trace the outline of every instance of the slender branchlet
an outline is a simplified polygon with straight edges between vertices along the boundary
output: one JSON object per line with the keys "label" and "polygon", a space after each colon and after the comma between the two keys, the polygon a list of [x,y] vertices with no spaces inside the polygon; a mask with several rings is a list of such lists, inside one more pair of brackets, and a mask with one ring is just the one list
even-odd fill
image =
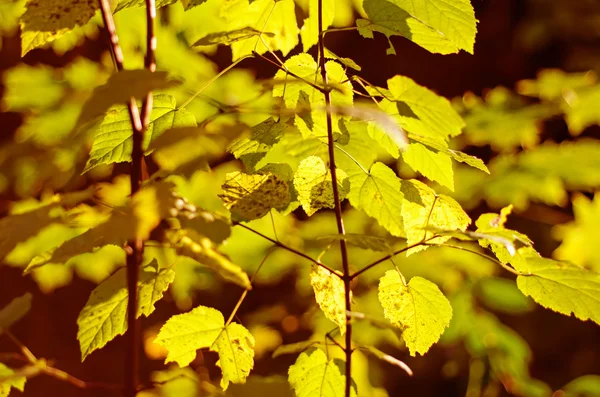
{"label": "slender branchlet", "polygon": [[[332,180],[332,186],[334,201],[334,208],[338,232],[341,235],[345,235],[340,196],[337,181],[335,159],[335,143],[333,133],[332,114],[328,110],[326,113],[326,122],[328,141],[329,166]],[[350,397],[352,384],[351,366],[352,350],[352,330],[351,317],[346,314],[345,353],[345,396]],[[346,313],[351,312],[351,284],[352,278],[350,272],[347,244],[346,240],[343,238],[339,240],[342,262],[345,299],[345,309]],[[325,59],[324,32],[323,25],[323,0],[318,0],[318,49],[319,55],[318,59],[320,71],[324,87],[328,87],[328,80]],[[326,109],[331,108],[331,91],[327,89],[323,91]]]}
{"label": "slender branchlet", "polygon": [[[141,341],[139,325],[136,319],[138,301],[137,288],[139,273],[139,268],[142,262],[144,243],[142,238],[136,238],[129,242],[126,251],[128,302],[127,322],[128,326],[127,341],[127,349],[125,359],[125,382],[124,393],[125,397],[135,397],[138,385],[139,347]],[[139,191],[142,182],[144,165],[143,149],[144,131],[148,127],[152,105],[152,93],[148,93],[143,102],[141,116],[134,97],[130,99],[127,104],[133,132],[132,139],[132,161],[130,171],[130,184],[132,196]],[[120,48],[113,17],[108,0],[100,0],[101,11],[105,27],[109,36],[111,48],[117,71],[123,70],[123,54]],[[151,71],[155,71],[156,67],[155,57],[156,43],[156,37],[154,31],[154,24],[156,13],[155,0],[146,0],[147,40],[145,67]]]}

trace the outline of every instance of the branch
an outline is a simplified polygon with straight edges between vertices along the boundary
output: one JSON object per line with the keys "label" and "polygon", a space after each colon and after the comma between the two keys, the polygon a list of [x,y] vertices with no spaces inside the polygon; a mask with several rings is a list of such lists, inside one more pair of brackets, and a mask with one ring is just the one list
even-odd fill
{"label": "branch", "polygon": [[[138,381],[139,353],[140,335],[139,324],[136,320],[138,298],[137,293],[137,287],[139,275],[139,267],[142,262],[144,242],[141,238],[137,238],[133,241],[128,242],[126,263],[127,267],[127,278],[128,300],[127,322],[129,330],[127,334],[128,341],[125,359],[125,397],[135,397]],[[143,145],[144,131],[148,127],[152,105],[152,94],[150,91],[143,102],[141,117],[135,100],[132,96],[127,104],[133,132],[132,139],[132,160],[130,172],[130,184],[132,196],[140,190],[144,168]],[[100,6],[103,20],[110,39],[111,49],[114,58],[117,71],[123,71],[123,54],[120,48],[115,26],[110,7],[109,0],[100,0]],[[154,72],[156,68],[155,58],[156,40],[154,32],[154,22],[156,14],[155,0],[145,0],[146,6],[147,38],[147,45],[145,61],[145,67]]]}
{"label": "branch", "polygon": [[[391,253],[370,264],[358,271],[351,275],[351,280],[355,278],[361,274],[383,262],[390,259],[399,254],[407,251],[415,247],[425,244],[427,240],[420,241],[416,243],[406,246]],[[432,237],[428,239],[429,240],[436,237]]]}
{"label": "branch", "polygon": [[290,252],[311,262],[325,269],[334,275],[338,277],[342,278],[342,276],[324,264],[314,259],[306,254],[268,236],[242,223],[235,222],[232,224],[240,226],[245,229],[271,242],[277,246]]}
{"label": "branch", "polygon": [[[346,239],[339,239],[342,263],[345,301],[346,320],[345,347],[345,397],[351,397],[352,379],[351,363],[352,355],[352,330],[351,317],[346,313],[351,311],[351,284],[352,278],[350,272],[347,244]],[[334,202],[334,208],[338,232],[341,236],[345,235],[345,231],[342,214],[341,201],[337,181],[335,158],[335,142],[333,134],[332,118],[331,111],[326,112],[326,120],[328,143],[329,164],[332,181],[332,186]],[[318,60],[323,84],[326,88],[328,85],[328,79],[325,60],[324,32],[323,25],[323,0],[318,0],[318,44],[319,56]],[[331,108],[331,89],[322,89],[321,91],[325,98],[325,106],[327,110]]]}
{"label": "branch", "polygon": [[494,258],[483,253],[464,247],[458,245],[448,244],[440,244],[442,245],[434,244],[424,244],[429,246],[444,247],[456,249],[468,252],[477,255],[493,262],[497,264],[506,270],[515,275],[522,275],[522,273]]}

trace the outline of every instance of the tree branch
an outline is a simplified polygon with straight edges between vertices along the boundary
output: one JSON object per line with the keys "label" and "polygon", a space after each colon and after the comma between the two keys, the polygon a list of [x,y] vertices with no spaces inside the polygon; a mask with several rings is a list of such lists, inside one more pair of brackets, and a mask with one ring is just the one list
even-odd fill
{"label": "tree branch", "polygon": [[[339,239],[342,263],[345,301],[346,321],[345,346],[345,396],[350,397],[352,385],[352,330],[351,317],[346,313],[351,312],[351,285],[352,278],[350,272],[347,244],[346,239]],[[328,142],[329,165],[332,182],[333,197],[337,228],[340,235],[345,235],[340,196],[337,181],[335,158],[335,142],[333,134],[332,116],[330,111],[326,111],[326,122]],[[318,0],[318,44],[319,56],[318,61],[324,88],[322,91],[325,98],[325,105],[326,109],[331,109],[331,91],[328,87],[328,79],[325,60],[324,31],[323,26],[323,0]]]}
{"label": "tree branch", "polygon": [[242,223],[234,222],[234,225],[237,225],[271,242],[277,246],[290,252],[311,262],[327,270],[334,275],[341,278],[343,277],[338,273],[324,264],[314,259],[306,254],[279,241],[267,236],[264,234]]}
{"label": "tree branch", "polygon": [[[140,334],[139,325],[136,319],[138,298],[137,293],[137,287],[139,275],[139,268],[143,258],[144,243],[141,238],[136,238],[128,243],[126,253],[128,301],[127,322],[129,330],[127,334],[128,341],[125,359],[125,384],[124,393],[126,397],[135,397],[138,383],[138,378]],[[139,191],[144,175],[145,166],[143,152],[144,131],[148,127],[152,105],[152,93],[150,92],[143,101],[141,117],[135,100],[132,96],[127,105],[132,127],[132,161],[130,171],[130,184],[132,196]],[[110,39],[111,49],[114,58],[117,71],[123,70],[123,54],[119,45],[118,37],[110,8],[109,0],[100,0],[100,6],[103,20]],[[154,24],[156,13],[155,0],[145,0],[146,6],[147,36],[147,45],[145,61],[145,67],[153,72],[156,68],[155,58],[156,40],[154,32]]]}

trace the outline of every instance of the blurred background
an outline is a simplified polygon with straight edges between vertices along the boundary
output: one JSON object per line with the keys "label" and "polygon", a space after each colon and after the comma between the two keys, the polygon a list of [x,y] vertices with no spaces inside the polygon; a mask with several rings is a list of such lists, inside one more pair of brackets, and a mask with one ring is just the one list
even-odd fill
{"label": "blurred background", "polygon": [[[339,56],[353,59],[362,69],[360,76],[381,87],[394,75],[402,74],[450,99],[468,123],[465,133],[454,140],[454,147],[484,159],[492,173],[490,177],[461,167],[455,167],[455,193],[437,185],[438,189],[457,198],[473,219],[511,204],[515,207],[507,225],[528,235],[543,256],[561,258],[600,271],[600,231],[600,200],[592,194],[600,185],[600,91],[595,74],[600,73],[600,1],[594,0],[471,0],[479,23],[474,54],[435,55],[398,36],[390,38],[398,55],[385,55],[389,42],[378,33],[372,41],[351,30],[327,34],[327,47]],[[408,277],[419,273],[438,283],[453,302],[455,318],[449,331],[424,357],[411,357],[393,332],[357,324],[357,337],[407,362],[416,374],[410,378],[394,367],[362,357],[356,360],[367,385],[364,396],[412,396],[564,396],[557,391],[572,380],[585,375],[600,375],[600,326],[542,309],[517,293],[510,275],[483,260],[442,248],[396,261]],[[49,48],[32,50],[21,59],[21,41],[9,3],[1,2],[2,35],[0,51],[0,96],[10,94],[7,88],[25,66],[39,70],[41,83],[60,78],[68,93],[58,94],[49,82],[43,92],[31,86],[31,97],[20,106],[5,107],[0,114],[0,164],[2,173],[0,211],[6,215],[11,201],[42,195],[45,189],[55,190],[80,188],[97,181],[109,181],[128,171],[125,166],[104,167],[81,179],[74,165],[87,155],[67,151],[55,126],[71,120],[44,102],[60,94],[63,104],[81,105],[80,91],[92,81],[107,77],[106,37],[93,25],[55,42]],[[37,356],[52,359],[57,367],[83,379],[121,383],[124,337],[119,337],[81,363],[75,320],[93,288],[118,266],[122,253],[105,250],[101,266],[90,270],[92,258],[78,259],[66,269],[53,268],[28,277],[21,274],[36,248],[35,243],[10,257],[10,263],[0,269],[0,307],[27,291],[34,292],[33,311],[12,330]],[[308,265],[281,253],[270,257],[257,283],[238,313],[239,320],[250,329],[258,342],[254,376],[283,375],[296,358],[292,355],[270,358],[277,345],[308,339],[319,329],[333,328],[316,311],[306,277]],[[242,291],[216,283],[209,273],[191,263],[178,263],[178,278],[166,298],[156,305],[156,313],[142,321],[146,336],[142,380],[161,379],[164,353],[151,343],[156,331],[171,315],[207,303],[227,313],[234,306]],[[293,219],[275,217],[279,234],[304,241],[304,248],[316,257],[322,248],[315,236],[334,225],[328,212],[309,218],[298,212]],[[262,259],[269,245],[237,230],[223,251],[251,271]],[[227,99],[228,91],[254,76],[270,79],[277,70],[264,61],[253,59],[239,65],[248,71],[231,73],[208,94]],[[103,396],[107,392],[80,389],[41,375],[27,383],[25,396]],[[220,71],[231,63],[231,51],[222,45],[195,55],[184,77],[192,86],[205,77],[191,71],[194,67]],[[161,20],[178,34],[169,42],[159,40],[159,47],[194,41],[194,33],[176,5],[161,11]],[[204,196],[218,191],[219,184],[198,173],[181,185],[191,200],[205,207],[217,206]],[[192,366],[194,379],[218,378],[215,354],[199,354]],[[357,307],[374,308],[374,294],[366,292],[378,279],[375,273],[356,288]],[[334,26],[352,26],[357,15],[356,5],[337,0],[340,4]],[[350,230],[378,230],[364,215],[348,210],[347,219]],[[177,385],[174,389],[155,392],[173,396],[203,395],[196,383]],[[122,30],[125,54],[140,52],[136,29]],[[214,166],[219,176],[237,167],[226,157]],[[400,176],[415,177],[415,173],[400,160],[397,165]],[[377,253],[357,254],[356,267],[377,257]],[[290,395],[277,379],[272,382],[273,395]],[[134,25],[135,15],[117,17],[117,26]],[[271,231],[270,219],[255,221],[255,228]],[[6,338],[0,338],[0,352],[15,350]],[[158,54],[158,68],[175,68]],[[231,395],[262,395],[232,388]],[[32,121],[27,110],[49,116]],[[307,4],[298,2],[299,24]],[[581,396],[600,396],[600,390],[587,392]],[[519,386],[511,390],[511,376]],[[334,263],[336,251],[327,254]],[[130,66],[140,59],[130,56]]]}

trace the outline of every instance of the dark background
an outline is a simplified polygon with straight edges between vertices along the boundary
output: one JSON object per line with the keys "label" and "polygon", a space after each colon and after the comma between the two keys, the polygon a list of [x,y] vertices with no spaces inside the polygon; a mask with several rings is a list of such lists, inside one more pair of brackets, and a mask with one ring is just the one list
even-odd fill
{"label": "dark background", "polygon": [[[363,69],[361,75],[373,84],[384,86],[387,79],[397,74],[405,75],[449,98],[471,91],[480,96],[488,88],[502,85],[512,88],[517,80],[534,77],[538,69],[559,67],[568,71],[586,71],[600,64],[600,23],[593,23],[600,15],[600,1],[472,0],[479,22],[474,55],[463,53],[444,56],[434,55],[399,37],[392,37],[398,56],[386,56],[387,39],[376,33],[376,40],[363,39],[357,32],[341,32],[327,35],[327,46],[339,56],[353,58]],[[13,332],[39,357],[54,359],[57,367],[83,379],[111,382],[122,382],[124,338],[118,337],[104,348],[91,354],[82,365],[76,335],[76,319],[95,284],[76,278],[72,284],[49,295],[42,295],[33,281],[21,275],[21,270],[3,266],[0,272],[0,307],[27,291],[34,291],[33,311],[14,327]],[[590,321],[584,322],[539,308],[527,316],[500,315],[501,320],[525,338],[533,350],[532,376],[540,379],[557,389],[576,377],[587,374],[600,374],[600,327]],[[385,385],[391,396],[464,396],[467,382],[468,357],[460,345],[452,351],[434,346],[425,358],[410,360],[416,375],[409,379],[390,366]],[[247,310],[281,300],[294,312],[300,315],[308,308],[308,303],[294,302],[292,278],[285,278],[279,286],[254,289],[238,313],[242,318]],[[23,60],[29,64],[45,63],[57,66],[66,64],[80,54],[97,60],[106,42],[106,37],[101,37],[59,57],[50,50],[33,50]],[[550,238],[551,225],[534,220],[539,216],[531,209],[520,218],[515,217],[510,226],[530,235],[543,255],[550,256],[557,243]],[[25,396],[103,396],[110,392],[80,390],[51,378],[41,376],[27,382]],[[20,62],[19,34],[12,37],[4,37],[0,54],[0,73]],[[283,372],[294,360],[294,356],[286,356],[274,360],[266,359],[257,362],[254,373],[265,375]],[[0,113],[0,140],[10,139],[21,119],[17,113]],[[177,308],[167,299],[158,303],[156,312],[150,318],[142,321],[143,327],[164,322]],[[543,138],[559,141],[569,138],[563,120],[550,120],[544,129]],[[235,292],[230,295],[221,295],[217,303],[212,296],[198,296],[198,302],[210,300],[212,305],[219,309],[229,310],[239,298]],[[455,377],[443,377],[442,366],[450,354],[461,357],[459,372]],[[271,77],[276,70],[260,61],[249,61],[243,66],[254,68],[260,77]],[[149,372],[162,368],[162,360],[142,360],[142,380],[147,380]],[[223,68],[231,61],[228,50],[222,48],[211,58]],[[0,352],[14,351],[14,346],[5,338],[0,338]],[[284,335],[284,342],[302,340],[302,330],[293,335]],[[598,136],[598,127],[591,127],[583,135]],[[204,354],[206,361],[214,363],[215,356]],[[569,210],[563,210],[563,221],[570,218]]]}

